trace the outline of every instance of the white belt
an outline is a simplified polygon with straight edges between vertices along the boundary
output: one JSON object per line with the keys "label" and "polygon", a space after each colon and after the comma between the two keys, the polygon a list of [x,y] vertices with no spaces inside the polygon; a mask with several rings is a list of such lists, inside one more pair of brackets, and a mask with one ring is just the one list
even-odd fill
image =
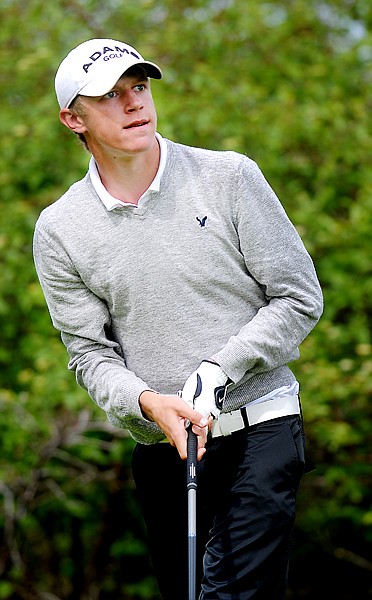
{"label": "white belt", "polygon": [[[211,433],[212,437],[227,436],[237,431],[244,429],[248,423],[249,426],[264,422],[279,417],[300,414],[300,405],[298,395],[292,396],[285,396],[251,405],[248,405],[238,410],[227,413],[221,413],[218,419],[213,422]],[[243,412],[245,413],[246,419],[243,418]]]}

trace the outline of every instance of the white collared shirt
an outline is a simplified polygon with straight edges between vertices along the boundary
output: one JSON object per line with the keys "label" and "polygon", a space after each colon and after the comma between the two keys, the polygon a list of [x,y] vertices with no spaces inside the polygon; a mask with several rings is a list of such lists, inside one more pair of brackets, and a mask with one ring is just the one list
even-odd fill
{"label": "white collared shirt", "polygon": [[140,198],[137,204],[122,201],[111,195],[102,183],[94,157],[92,156],[89,163],[89,174],[94,188],[107,210],[110,211],[119,207],[136,207],[142,205],[145,198],[153,191],[159,191],[161,178],[165,168],[167,155],[167,147],[166,143],[160,134],[156,132],[155,136],[158,141],[160,150],[160,160],[158,169],[155,177],[148,188]]}

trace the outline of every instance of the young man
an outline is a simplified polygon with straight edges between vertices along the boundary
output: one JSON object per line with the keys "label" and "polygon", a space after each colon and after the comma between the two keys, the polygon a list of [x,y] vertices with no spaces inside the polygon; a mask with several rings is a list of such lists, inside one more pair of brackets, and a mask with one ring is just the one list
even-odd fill
{"label": "young man", "polygon": [[322,313],[322,296],[313,263],[279,201],[255,163],[244,155],[187,147],[162,138],[156,131],[156,114],[148,78],[161,79],[161,70],[124,42],[94,38],[73,49],[61,63],[55,81],[62,123],[81,138],[92,155],[87,175],[40,215],[35,229],[34,248],[35,263],[54,326],[59,330],[70,357],[69,368],[114,425],[128,429],[137,443],[133,456],[133,472],[147,527],[156,575],[163,600],[187,599],[186,425],[190,420],[199,442],[197,535],[199,600],[281,600],[285,594],[290,538],[295,516],[295,496],[304,468],[304,439],[298,395],[299,386],[287,364],[299,357],[298,347],[315,325]]}

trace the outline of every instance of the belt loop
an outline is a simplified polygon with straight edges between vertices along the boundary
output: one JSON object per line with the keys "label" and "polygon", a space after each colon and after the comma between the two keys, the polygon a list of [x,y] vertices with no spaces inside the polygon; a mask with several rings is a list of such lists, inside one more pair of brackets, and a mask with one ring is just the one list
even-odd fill
{"label": "belt loop", "polygon": [[302,407],[301,401],[300,394],[298,394],[299,405],[300,411],[300,418],[303,423],[304,421]]}
{"label": "belt loop", "polygon": [[244,407],[240,409],[241,414],[243,419],[244,425],[247,428],[251,427],[250,426],[246,409]]}

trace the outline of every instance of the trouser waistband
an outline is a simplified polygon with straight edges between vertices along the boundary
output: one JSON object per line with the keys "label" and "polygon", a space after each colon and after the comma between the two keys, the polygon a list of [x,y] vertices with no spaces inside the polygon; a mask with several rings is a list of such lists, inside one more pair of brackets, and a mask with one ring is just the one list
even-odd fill
{"label": "trouser waistband", "polygon": [[299,415],[301,411],[298,394],[293,396],[286,396],[246,406],[234,411],[227,413],[221,413],[218,419],[213,422],[211,433],[212,438],[230,435],[247,427],[270,420],[285,416],[295,415]]}

